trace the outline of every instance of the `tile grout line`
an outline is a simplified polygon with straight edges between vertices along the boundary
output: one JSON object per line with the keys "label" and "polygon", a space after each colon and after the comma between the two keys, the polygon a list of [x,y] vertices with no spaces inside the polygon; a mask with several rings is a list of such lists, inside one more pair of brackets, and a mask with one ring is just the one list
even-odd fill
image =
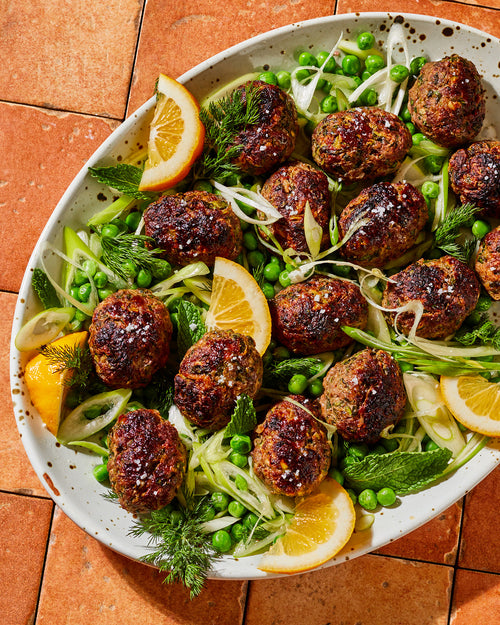
{"label": "tile grout line", "polygon": [[132,88],[132,85],[134,77],[137,60],[140,41],[143,23],[145,15],[147,0],[143,0],[142,8],[137,31],[136,42],[129,83],[126,102],[125,107],[124,117],[127,118]]}
{"label": "tile grout line", "polygon": [[122,122],[124,117],[115,117],[108,115],[68,109],[53,107],[45,105],[45,106],[24,102],[2,99],[0,97],[0,104],[16,105],[19,106],[27,107],[42,111],[47,111],[59,113],[65,113],[84,116],[98,119]]}
{"label": "tile grout line", "polygon": [[462,507],[457,545],[457,550],[455,562],[453,568],[453,575],[451,584],[449,605],[448,612],[448,619],[447,621],[448,625],[451,625],[451,622],[453,610],[453,602],[454,598],[456,581],[458,566],[460,555],[460,551],[462,540],[462,535],[464,522],[466,502],[466,495],[462,499]]}
{"label": "tile grout line", "polygon": [[50,548],[51,533],[56,509],[56,505],[53,501],[52,506],[52,510],[48,533],[47,536],[46,546],[44,556],[43,563],[40,576],[39,585],[36,603],[32,621],[33,625],[36,625],[37,621],[44,578],[46,568],[49,546]]}

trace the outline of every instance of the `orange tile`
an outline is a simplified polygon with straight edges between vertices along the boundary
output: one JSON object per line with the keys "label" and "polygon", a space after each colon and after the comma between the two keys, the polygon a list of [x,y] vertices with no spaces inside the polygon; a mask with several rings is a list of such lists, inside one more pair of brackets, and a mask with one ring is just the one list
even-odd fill
{"label": "orange tile", "polygon": [[460,551],[458,563],[460,567],[477,569],[491,572],[500,573],[500,544],[498,540],[491,538],[500,536],[500,519],[498,513],[498,503],[500,499],[500,468],[497,468],[466,496]]}
{"label": "orange tile", "polygon": [[472,571],[458,570],[456,574],[452,605],[452,611],[450,625],[474,625],[485,624],[492,625],[500,623],[500,576]]}
{"label": "orange tile", "polygon": [[210,580],[200,595],[190,602],[188,590],[178,585],[167,585],[162,583],[163,575],[153,568],[132,561],[111,551],[83,532],[58,509],[53,524],[36,625],[50,625],[98,623],[102,625],[197,625],[210,622],[219,625],[236,625],[241,623],[246,591],[246,582]]}
{"label": "orange tile", "polygon": [[65,190],[84,163],[117,125],[119,122],[68,113],[60,113],[20,105],[0,103],[0,145],[10,147],[4,150],[0,164],[0,248],[2,252],[2,262],[0,266],[0,290],[18,291],[28,259],[45,223]]}
{"label": "orange tile", "polygon": [[60,2],[56,0],[32,0],[28,2],[4,3],[0,16],[0,27],[3,58],[9,60],[0,65],[0,88],[2,99],[53,108],[123,118],[127,99],[142,4],[141,0],[124,0]]}
{"label": "orange tile", "polygon": [[0,493],[0,586],[2,590],[0,594],[0,611],[2,623],[14,625],[34,622],[34,618],[41,576],[49,531],[53,505],[51,501]]}
{"label": "orange tile", "polygon": [[315,0],[314,4],[307,0],[281,0],[267,5],[257,0],[232,0],[230,4],[208,0],[195,0],[188,3],[173,3],[166,0],[149,0],[146,6],[141,32],[128,112],[132,112],[152,95],[155,81],[160,71],[175,78],[197,64],[234,44],[266,31],[301,20],[333,14],[335,3],[331,0]]}
{"label": "orange tile", "polygon": [[437,517],[409,534],[389,544],[376,552],[381,554],[452,565],[456,562],[462,506],[460,501],[449,508]]}
{"label": "orange tile", "polygon": [[439,565],[419,563],[372,555],[368,555],[330,568],[293,577],[251,581],[247,602],[245,625],[260,625],[264,623],[295,625],[313,624],[352,625],[364,623],[371,625],[443,625],[447,624],[452,572],[452,568]]}

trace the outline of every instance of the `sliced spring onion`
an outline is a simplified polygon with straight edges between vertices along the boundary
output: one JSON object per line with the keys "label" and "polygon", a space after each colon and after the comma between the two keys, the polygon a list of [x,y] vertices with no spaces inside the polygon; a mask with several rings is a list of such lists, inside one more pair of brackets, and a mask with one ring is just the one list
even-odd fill
{"label": "sliced spring onion", "polygon": [[77,446],[88,449],[90,451],[104,458],[109,457],[109,449],[95,442],[82,440],[76,441],[69,441],[66,445],[73,446]]}
{"label": "sliced spring onion", "polygon": [[132,205],[136,202],[135,198],[126,195],[122,195],[111,204],[91,217],[87,223],[87,227],[93,227],[107,223],[118,217]]}
{"label": "sliced spring onion", "polygon": [[[281,213],[258,192],[242,187],[228,187],[214,180],[211,183],[231,205],[233,211],[239,218],[248,223],[263,225],[268,225],[282,218]],[[265,214],[267,218],[261,220],[257,218],[253,218],[245,214],[238,205],[237,201],[241,202],[248,205]]]}
{"label": "sliced spring onion", "polygon": [[206,264],[200,261],[185,266],[172,274],[171,276],[151,287],[152,292],[158,297],[162,298],[169,294],[170,289],[176,284],[187,279],[206,275],[210,273],[210,270]]}
{"label": "sliced spring onion", "polygon": [[439,182],[439,191],[438,196],[436,199],[434,216],[431,229],[434,232],[442,222],[448,210],[448,186],[449,182],[448,175],[448,160],[446,160],[443,165]]}
{"label": "sliced spring onion", "polygon": [[312,258],[316,259],[320,252],[323,234],[323,230],[314,217],[308,200],[306,201],[304,213],[304,233],[307,245]]}
{"label": "sliced spring onion", "polygon": [[69,307],[64,308],[52,308],[44,310],[36,315],[21,327],[15,338],[15,347],[20,351],[30,351],[54,340],[60,334],[63,329],[73,318],[76,309]]}

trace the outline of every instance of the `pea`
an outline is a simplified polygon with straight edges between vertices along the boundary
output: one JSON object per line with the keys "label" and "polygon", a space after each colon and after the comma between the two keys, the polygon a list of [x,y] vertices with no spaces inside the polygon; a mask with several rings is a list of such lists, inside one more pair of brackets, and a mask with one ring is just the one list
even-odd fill
{"label": "pea", "polygon": [[422,141],[426,139],[425,135],[423,133],[417,132],[412,137],[412,143],[414,146],[418,146]]}
{"label": "pea", "polygon": [[108,282],[108,278],[106,274],[101,271],[99,271],[95,273],[94,277],[94,281],[95,285],[98,289],[102,289],[106,286]]}
{"label": "pea", "polygon": [[370,450],[369,454],[376,455],[381,455],[387,453],[385,448],[380,444],[378,444]]}
{"label": "pea", "polygon": [[306,376],[301,374],[296,374],[291,377],[288,383],[288,391],[293,394],[301,395],[306,390],[308,382]]}
{"label": "pea", "polygon": [[269,262],[273,264],[278,264],[276,265],[281,266],[280,264],[280,260],[279,258],[275,256],[271,256]]}
{"label": "pea", "polygon": [[320,397],[323,392],[323,384],[321,380],[319,379],[314,379],[309,385],[308,390],[310,394],[314,397]]}
{"label": "pea", "polygon": [[270,282],[275,282],[278,280],[280,272],[280,264],[276,262],[272,260],[264,267],[263,272],[264,278]]}
{"label": "pea", "polygon": [[235,500],[234,500],[229,503],[228,508],[229,515],[239,518],[243,517],[247,510],[244,505],[239,502]]}
{"label": "pea", "polygon": [[411,115],[409,109],[405,106],[402,111],[400,115],[401,119],[405,122],[410,122],[411,120]]}
{"label": "pea", "polygon": [[318,66],[318,62],[315,56],[308,52],[303,52],[299,55],[298,60],[298,62],[300,66],[312,66],[316,67]]}
{"label": "pea", "polygon": [[406,122],[406,124],[405,124],[408,130],[412,135],[415,134],[416,130],[416,126],[411,122]]}
{"label": "pea", "polygon": [[105,299],[114,293],[114,290],[110,288],[104,288],[102,289],[98,289],[98,294],[99,298],[101,301]]}
{"label": "pea", "polygon": [[139,225],[139,224],[141,220],[142,216],[141,212],[137,211],[132,211],[134,212],[129,213],[125,219],[125,223],[126,223],[129,230],[131,231],[135,231]]}
{"label": "pea", "polygon": [[350,497],[353,503],[355,506],[358,500],[357,496],[354,490],[352,489],[346,489],[346,491]]}
{"label": "pea", "polygon": [[341,485],[343,485],[344,481],[344,477],[342,473],[335,467],[331,467],[328,472],[329,477],[333,478],[334,479]]}
{"label": "pea", "polygon": [[407,67],[403,65],[398,64],[392,66],[389,73],[391,80],[399,84],[403,82],[409,75],[409,71]]}
{"label": "pea", "polygon": [[337,98],[331,95],[327,95],[321,100],[320,104],[320,108],[322,112],[328,114],[336,112],[338,109]]}
{"label": "pea", "polygon": [[364,69],[361,75],[361,78],[363,82],[370,78],[371,74],[368,70]]}
{"label": "pea", "polygon": [[413,59],[410,64],[410,70],[411,74],[415,76],[419,74],[423,66],[427,63],[427,59],[424,57],[420,56]]}
{"label": "pea", "polygon": [[214,532],[212,536],[212,545],[215,550],[221,553],[227,552],[231,549],[232,545],[232,541],[231,536],[226,530],[219,530]]}
{"label": "pea", "polygon": [[231,535],[236,542],[237,542],[246,538],[247,534],[247,530],[243,524],[241,523],[236,523],[231,526]]}
{"label": "pea", "polygon": [[366,58],[365,62],[365,66],[366,70],[372,74],[381,69],[386,65],[382,57],[374,54],[375,55],[370,55]]}
{"label": "pea", "polygon": [[80,286],[84,284],[89,282],[88,276],[87,276],[86,272],[81,270],[82,269],[76,269],[74,275],[73,280],[73,284],[77,286]]}
{"label": "pea", "polygon": [[265,282],[262,286],[262,291],[267,299],[271,299],[273,298],[275,294],[274,287],[270,282]]}
{"label": "pea", "polygon": [[276,85],[278,84],[277,77],[275,73],[270,71],[266,71],[259,74],[258,79],[259,80],[268,84]]}
{"label": "pea", "polygon": [[439,449],[439,445],[432,440],[429,440],[425,445],[424,447],[425,451],[433,451]]}
{"label": "pea", "polygon": [[356,41],[357,45],[360,50],[367,50],[371,48],[375,45],[375,38],[373,34],[369,32],[363,32],[358,35]]}
{"label": "pea", "polygon": [[351,77],[356,86],[357,87],[359,87],[361,85],[362,81],[361,77],[357,75],[355,75]]}
{"label": "pea", "polygon": [[245,454],[249,452],[252,448],[252,443],[251,439],[248,435],[240,434],[236,434],[231,438],[230,443],[230,447],[235,451],[241,454]]}
{"label": "pea", "polygon": [[304,81],[306,79],[310,76],[310,74],[309,70],[305,69],[301,69],[296,72],[296,79],[300,82]]}
{"label": "pea", "polygon": [[138,286],[142,288],[146,288],[149,287],[152,281],[152,275],[150,271],[146,269],[140,269],[138,273],[137,272],[136,282]]}
{"label": "pea", "polygon": [[114,218],[110,223],[115,226],[119,229],[119,232],[127,232],[128,228],[126,221],[119,218]]}
{"label": "pea", "polygon": [[137,266],[136,265],[132,260],[128,259],[122,263],[122,267],[126,275],[130,277],[131,278],[135,278],[138,272]]}
{"label": "pea", "polygon": [[72,297],[78,301],[80,301],[79,289],[80,288],[75,286],[70,288],[70,293],[71,297]]}
{"label": "pea", "polygon": [[426,170],[430,173],[435,174],[440,174],[444,161],[442,157],[435,155],[430,155],[425,157],[423,161],[424,166]]}
{"label": "pea", "polygon": [[216,514],[216,510],[212,507],[207,507],[209,508],[206,508],[203,514],[203,520],[206,521],[210,521],[214,519]]}
{"label": "pea", "polygon": [[378,96],[377,92],[373,89],[369,88],[370,89],[367,89],[362,93],[360,97],[362,104],[366,105],[367,106],[372,106],[376,104],[378,100]]}
{"label": "pea", "polygon": [[491,231],[491,227],[489,223],[483,220],[477,219],[479,220],[475,220],[472,226],[472,234],[477,238],[481,239],[485,236]]}
{"label": "pea", "polygon": [[169,262],[163,259],[157,259],[154,264],[152,268],[152,273],[154,278],[161,280],[165,279],[171,275],[172,271],[171,266]]}
{"label": "pea", "polygon": [[348,75],[353,75],[358,74],[361,70],[361,63],[358,57],[348,54],[343,57],[342,62],[342,68],[344,72]]}
{"label": "pea", "polygon": [[393,438],[391,439],[381,439],[381,443],[385,449],[389,452],[392,452],[396,450],[399,446],[397,439]]}
{"label": "pea", "polygon": [[266,256],[262,251],[258,250],[253,250],[247,255],[247,259],[251,267],[255,268],[263,264],[266,260]]}
{"label": "pea", "polygon": [[259,519],[255,513],[249,512],[243,518],[243,523],[245,527],[249,530],[251,530],[259,523]]}
{"label": "pea", "polygon": [[[488,311],[492,304],[492,300],[490,297],[483,295],[482,294],[479,298],[475,309],[482,312]],[[76,317],[76,312],[75,315]]]}
{"label": "pea", "polygon": [[227,510],[229,503],[229,497],[226,493],[222,492],[213,492],[210,499],[211,503],[215,510],[220,511]]}
{"label": "pea", "polygon": [[360,459],[354,456],[345,456],[341,461],[340,463],[340,467],[342,470],[349,466],[356,464],[360,461]]}
{"label": "pea", "polygon": [[290,358],[290,353],[289,351],[286,347],[282,346],[278,346],[280,347],[276,347],[273,351],[273,356],[276,361],[281,361],[286,360]]}
{"label": "pea", "polygon": [[243,491],[247,491],[248,489],[248,484],[246,479],[242,476],[238,474],[235,478],[235,485],[238,490]]}
{"label": "pea", "polygon": [[432,181],[425,181],[422,185],[421,190],[422,194],[426,197],[432,198],[433,199],[438,197],[440,189],[438,184]]}
{"label": "pea", "polygon": [[236,466],[240,468],[242,468],[246,467],[248,461],[247,456],[241,453],[237,452],[232,452],[229,457],[230,462],[231,462]]}
{"label": "pea", "polygon": [[393,489],[388,487],[386,487],[381,489],[376,493],[376,497],[379,504],[383,506],[392,506],[396,501],[396,495]]}
{"label": "pea", "polygon": [[106,481],[109,477],[109,475],[107,467],[107,463],[103,463],[93,467],[93,475],[98,482],[102,482]]}
{"label": "pea", "polygon": [[359,505],[365,509],[365,510],[370,511],[374,510],[377,506],[378,502],[376,493],[371,489],[365,489],[359,493],[358,497],[358,501]]}
{"label": "pea", "polygon": [[120,230],[118,226],[110,223],[103,226],[102,227],[100,232],[101,238],[115,238],[120,232]]}
{"label": "pea", "polygon": [[290,88],[291,86],[291,77],[290,72],[282,70],[282,71],[278,72],[276,76],[278,86],[285,90]]}
{"label": "pea", "polygon": [[175,510],[174,508],[170,514],[170,521],[172,525],[177,526],[182,522],[184,517],[181,511],[179,510]]}
{"label": "pea", "polygon": [[317,61],[320,67],[322,67],[323,71],[327,73],[334,73],[337,67],[337,65],[333,57],[329,58],[325,65],[324,64],[330,53],[326,51],[320,51],[316,56]]}
{"label": "pea", "polygon": [[78,298],[80,302],[88,302],[92,289],[90,283],[86,282],[86,283],[80,286],[78,290],[79,296],[79,298]]}
{"label": "pea", "polygon": [[194,190],[205,191],[211,193],[213,193],[214,190],[212,185],[209,180],[198,180],[194,183],[193,188]]}
{"label": "pea", "polygon": [[74,315],[74,319],[79,320],[77,321],[83,322],[89,319],[89,316],[82,311],[76,309]]}
{"label": "pea", "polygon": [[367,455],[369,450],[367,445],[363,443],[356,443],[350,445],[348,449],[348,455],[352,456],[361,460]]}
{"label": "pea", "polygon": [[279,283],[284,287],[288,286],[291,284],[291,280],[289,276],[289,271],[285,270],[284,270],[280,272],[279,277]]}
{"label": "pea", "polygon": [[332,90],[333,86],[331,82],[325,80],[322,89],[322,91],[326,93],[326,94],[330,94]]}
{"label": "pea", "polygon": [[92,420],[101,415],[102,410],[102,406],[98,405],[94,405],[86,409],[83,413],[84,417],[89,420]]}
{"label": "pea", "polygon": [[255,235],[251,232],[245,232],[243,236],[243,244],[246,249],[250,251],[256,250],[258,246],[258,241]]}

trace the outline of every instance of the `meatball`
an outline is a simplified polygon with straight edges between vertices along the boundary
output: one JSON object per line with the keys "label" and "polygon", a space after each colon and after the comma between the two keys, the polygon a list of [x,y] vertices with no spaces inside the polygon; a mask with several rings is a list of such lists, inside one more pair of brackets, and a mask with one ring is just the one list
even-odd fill
{"label": "meatball", "polygon": [[449,162],[449,178],[453,190],[463,204],[470,202],[483,209],[482,214],[495,218],[500,218],[500,141],[494,140],[476,142],[464,149],[460,149],[453,154]]}
{"label": "meatball", "polygon": [[479,276],[481,282],[488,293],[494,300],[500,300],[500,226],[498,226],[484,237],[481,241],[475,265],[476,272]]}
{"label": "meatball", "polygon": [[346,184],[357,182],[370,182],[377,178],[386,176],[396,171],[404,159],[412,144],[411,134],[400,118],[379,108],[355,108],[327,115],[316,127],[312,136],[312,155],[317,164],[322,167],[325,171]]}
{"label": "meatball", "polygon": [[170,423],[162,418],[158,411],[149,409],[140,409],[120,415],[108,436],[109,452],[108,467],[109,477],[112,489],[117,494],[120,505],[129,512],[138,513],[162,508],[171,502],[183,480],[186,462],[186,450],[175,427]]}
{"label": "meatball", "polygon": [[345,347],[353,341],[341,329],[342,324],[363,329],[367,325],[368,305],[358,286],[348,281],[317,275],[304,282],[290,285],[282,290],[269,302],[275,336],[277,340],[293,352],[304,355],[312,355]]}
{"label": "meatball", "polygon": [[347,260],[365,267],[383,267],[386,263],[399,257],[411,248],[415,243],[419,232],[423,229],[428,217],[427,205],[423,196],[415,187],[407,183],[394,183],[380,182],[364,190],[346,206],[339,219],[339,231],[341,239],[360,219],[369,221],[356,231],[340,249],[341,255]]}
{"label": "meatball", "polygon": [[144,215],[145,234],[153,239],[156,246],[165,252],[161,255],[175,265],[183,266],[196,261],[201,261],[212,267],[218,255],[232,260],[236,258],[242,249],[242,233],[239,220],[225,200],[219,196],[203,191],[190,191],[173,195],[165,195],[148,207]]}
{"label": "meatball", "polygon": [[328,242],[328,226],[330,215],[330,196],[327,176],[322,172],[308,164],[301,162],[294,162],[282,166],[268,178],[262,189],[262,194],[279,212],[283,217],[267,227],[284,249],[291,248],[299,252],[308,252],[308,247],[304,232],[304,216],[307,202],[315,221],[322,227],[324,234],[322,242],[323,248]]}
{"label": "meatball", "polygon": [[[389,280],[384,291],[382,305],[387,308],[392,309],[402,306],[413,300],[420,301],[423,305],[423,314],[417,326],[416,335],[423,338],[436,339],[443,339],[455,332],[475,307],[480,293],[480,285],[475,273],[468,265],[451,256],[444,256],[438,259],[426,261],[422,259],[404,269]],[[408,336],[415,319],[414,312],[402,312],[396,318],[398,329]],[[385,313],[392,322],[396,317],[396,313]]]}
{"label": "meatball", "polygon": [[438,61],[426,63],[422,68],[415,82],[408,92],[408,108],[413,123],[430,139],[441,146],[452,148],[472,141],[482,127],[485,115],[485,99],[480,77],[474,64],[461,56],[454,54]]}
{"label": "meatball", "polygon": [[262,383],[263,369],[262,359],[256,348],[252,338],[230,331],[213,330],[207,333],[186,352],[174,381],[175,390],[174,401],[184,417],[199,427],[214,430],[221,429],[229,422],[238,396],[245,394],[254,399]]}
{"label": "meatball", "polygon": [[[274,406],[269,410],[263,423],[257,426],[255,433],[254,447],[251,453],[254,471],[265,483],[273,493],[292,497],[306,495],[312,492],[326,476],[330,465],[331,453],[324,426],[318,420],[320,416],[318,404],[301,396],[290,396],[294,403],[285,399]],[[303,405],[304,409],[297,404]]]}
{"label": "meatball", "polygon": [[258,118],[256,123],[248,125],[237,134],[232,145],[240,148],[239,153],[232,161],[242,172],[254,175],[264,174],[287,160],[294,150],[299,130],[295,105],[291,97],[279,87],[259,81],[252,81],[243,85],[235,91],[242,93],[242,101],[246,103],[248,90],[255,90],[258,100]]}
{"label": "meatball", "polygon": [[134,389],[146,386],[150,382],[153,375],[166,364],[169,355],[170,343],[173,329],[168,310],[165,305],[148,290],[142,289],[129,290],[125,289],[110,295],[95,308],[89,330],[89,346],[97,374],[106,385],[113,388],[129,388]]}
{"label": "meatball", "polygon": [[380,439],[380,433],[387,427],[398,422],[404,411],[406,403],[406,396],[401,369],[389,353],[382,350],[365,349],[344,360],[337,362],[328,372],[323,381],[324,391],[320,399],[321,410],[324,421],[336,427],[338,432],[346,441],[372,443]]}

